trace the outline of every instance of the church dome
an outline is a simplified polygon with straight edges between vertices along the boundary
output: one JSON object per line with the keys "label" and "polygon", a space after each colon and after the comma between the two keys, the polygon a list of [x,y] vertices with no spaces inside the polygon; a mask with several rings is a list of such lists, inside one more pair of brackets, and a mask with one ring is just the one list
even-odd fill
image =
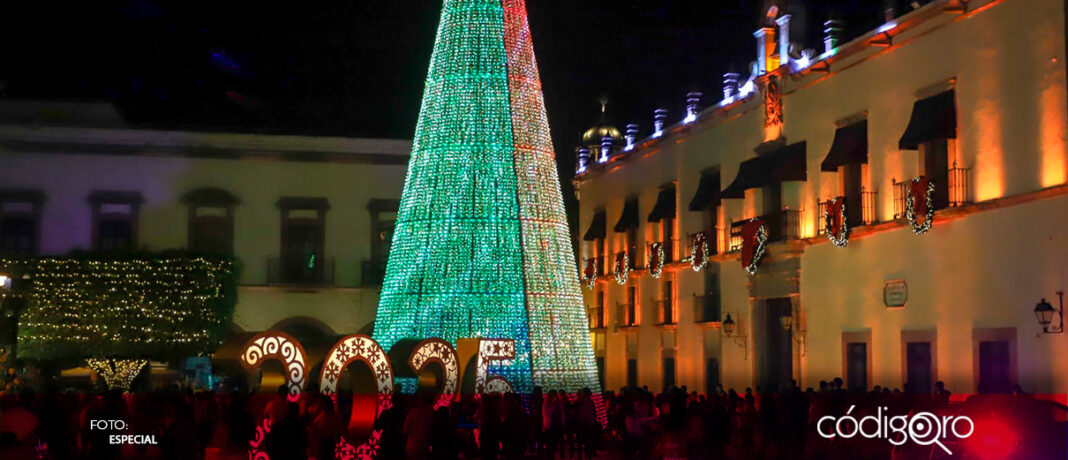
{"label": "church dome", "polygon": [[582,137],[583,144],[588,145],[600,145],[604,137],[610,137],[614,141],[622,139],[622,135],[619,129],[608,124],[600,124],[602,125],[593,126],[584,133]]}

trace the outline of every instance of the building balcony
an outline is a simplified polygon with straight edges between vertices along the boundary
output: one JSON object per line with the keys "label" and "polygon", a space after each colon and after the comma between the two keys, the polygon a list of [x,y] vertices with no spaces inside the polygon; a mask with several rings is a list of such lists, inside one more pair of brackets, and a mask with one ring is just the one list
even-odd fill
{"label": "building balcony", "polygon": [[[861,198],[861,210],[859,216],[856,212],[854,207],[847,202],[846,213],[846,221],[849,227],[855,227],[876,224],[876,212],[877,192],[870,192],[862,190],[860,194]],[[818,202],[818,208],[816,216],[817,222],[817,235],[826,235],[826,222],[824,218],[830,200]]]}
{"label": "building balcony", "polygon": [[604,312],[604,307],[597,307],[589,308],[588,306],[587,310],[590,314],[589,321],[589,326],[592,331],[606,329],[606,324]]}
{"label": "building balcony", "polygon": [[665,327],[670,328],[676,326],[677,320],[673,302],[669,300],[655,300],[654,303],[658,313],[658,317],[660,321],[654,325],[658,327]]}
{"label": "building balcony", "polygon": [[689,237],[687,238],[685,252],[683,256],[687,258],[691,256],[694,252],[694,247],[697,235],[703,234],[709,246],[711,256],[720,253],[719,241],[720,229],[713,227],[712,229],[701,232],[689,234]]}
{"label": "building balcony", "polygon": [[[946,184],[940,184],[934,179],[935,189],[932,195],[932,200],[935,210],[961,206],[972,202],[971,195],[970,168],[959,168],[955,162],[952,167],[946,171]],[[894,220],[905,217],[906,202],[912,183],[912,179],[899,182],[892,178],[892,183],[894,191]],[[918,176],[922,178],[926,176]]]}
{"label": "building balcony", "polygon": [[709,294],[707,295],[695,295],[693,298],[694,317],[696,323],[717,323],[721,321],[721,302],[718,294]]}
{"label": "building balcony", "polygon": [[682,260],[682,255],[678,253],[683,243],[678,239],[669,239],[665,240],[660,240],[647,245],[647,251],[652,251],[652,245],[656,243],[660,243],[663,245],[664,259],[663,263],[666,264],[677,262]]}
{"label": "building balcony", "polygon": [[335,258],[331,257],[318,260],[314,257],[296,260],[269,256],[267,260],[267,276],[266,285],[313,286],[335,286]]}
{"label": "building balcony", "polygon": [[617,326],[621,328],[638,327],[637,314],[637,305],[633,303],[616,303],[618,315]]}
{"label": "building balcony", "polygon": [[[800,239],[800,210],[787,210],[780,211],[766,214],[760,217],[765,223],[767,234],[767,243],[779,242]],[[729,234],[729,252],[739,252],[742,247],[742,229],[749,219],[732,222]]]}

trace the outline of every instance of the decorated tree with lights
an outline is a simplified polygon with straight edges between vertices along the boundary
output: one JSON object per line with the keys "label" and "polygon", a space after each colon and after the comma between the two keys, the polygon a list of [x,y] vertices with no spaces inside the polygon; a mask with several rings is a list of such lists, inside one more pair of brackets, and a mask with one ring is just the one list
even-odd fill
{"label": "decorated tree with lights", "polygon": [[538,74],[523,0],[445,0],[433,53],[374,330],[375,339],[387,350],[400,339],[439,337],[454,343],[460,338],[477,337],[515,339],[516,359],[492,372],[508,379],[518,393],[530,392],[533,386],[576,392],[587,386],[597,394],[599,386],[574,260]]}
{"label": "decorated tree with lights", "polygon": [[169,360],[210,353],[223,341],[232,317],[236,300],[236,275],[232,260],[188,254],[133,254],[118,256],[86,253],[60,257],[45,257],[17,260],[0,260],[0,268],[9,267],[26,276],[29,281],[27,308],[19,320],[18,358],[68,365],[86,363],[104,377],[109,387],[126,390],[150,359]]}

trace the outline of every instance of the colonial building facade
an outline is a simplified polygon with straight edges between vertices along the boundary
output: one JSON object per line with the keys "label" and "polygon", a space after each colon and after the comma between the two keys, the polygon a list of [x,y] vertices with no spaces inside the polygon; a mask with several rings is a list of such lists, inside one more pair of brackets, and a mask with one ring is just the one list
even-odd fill
{"label": "colonial building facade", "polygon": [[255,331],[282,330],[312,343],[331,345],[335,336],[371,331],[411,144],[401,140],[145,130],[128,128],[110,104],[0,101],[0,250],[5,254],[63,254],[73,250],[123,251],[185,249],[234,255],[240,263],[240,285],[233,329],[237,341]]}
{"label": "colonial building facade", "polygon": [[1067,335],[1055,333],[1059,314],[1044,328],[1035,313],[1044,299],[1055,309],[1068,281],[1068,219],[1065,15],[1063,2],[1043,0],[937,0],[902,15],[889,15],[885,25],[847,43],[838,43],[836,21],[827,21],[824,44],[812,51],[790,42],[790,7],[769,10],[768,22],[756,30],[758,56],[749,76],[726,74],[722,101],[700,111],[693,93],[686,115],[656,113],[653,132],[640,140],[637,126],[628,126],[622,140],[608,135],[600,146],[586,138],[574,182],[580,205],[580,263],[596,353],[607,388],[645,384],[655,391],[673,384],[708,392],[716,386],[777,388],[795,378],[803,388],[840,376],[852,388],[887,387],[929,391],[938,380],[958,394],[1008,390],[1014,383],[1035,394],[1068,392]]}

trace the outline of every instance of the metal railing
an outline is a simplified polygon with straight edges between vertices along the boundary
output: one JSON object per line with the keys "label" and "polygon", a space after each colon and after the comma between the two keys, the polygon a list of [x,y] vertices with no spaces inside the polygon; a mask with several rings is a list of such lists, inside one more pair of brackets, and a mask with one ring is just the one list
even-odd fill
{"label": "metal railing", "polygon": [[720,229],[714,227],[711,229],[706,231],[689,234],[686,243],[685,253],[683,254],[684,258],[688,258],[693,252],[696,241],[695,239],[697,235],[704,234],[710,250],[710,253],[714,255],[720,253],[719,240]]}
{"label": "metal railing", "polygon": [[653,243],[647,243],[646,248],[646,255],[647,259],[649,256],[648,252],[652,250],[653,244],[662,242],[664,254],[664,264],[677,262],[683,259],[685,256],[679,253],[683,242],[676,238],[677,239],[664,240],[660,240]]}
{"label": "metal railing", "polygon": [[589,310],[591,315],[589,319],[590,327],[592,329],[601,329],[606,327],[605,315],[604,306],[599,306],[597,307],[587,309]]}
{"label": "metal railing", "polygon": [[634,245],[627,248],[626,250],[630,264],[631,270],[639,269],[644,267],[640,260],[643,256],[643,251],[639,250],[638,246]]}
{"label": "metal railing", "polygon": [[637,316],[637,305],[632,303],[616,303],[617,307],[618,317],[617,324],[622,327],[637,326],[638,324],[636,316]]}
{"label": "metal railing", "polygon": [[716,322],[721,321],[721,303],[719,295],[713,293],[711,294],[694,296],[693,300],[694,316],[696,322]]}
{"label": "metal railing", "polygon": [[[797,239],[800,237],[800,210],[787,210],[789,209],[767,214],[759,218],[765,221],[768,243]],[[735,252],[740,251],[742,247],[742,229],[749,219],[732,222],[729,235],[730,235],[729,252]]]}
{"label": "metal railing", "polygon": [[[972,202],[971,193],[970,168],[958,167],[955,161],[953,166],[947,170],[946,180],[948,184],[941,184],[935,181],[935,191],[932,196],[935,210],[947,208],[961,206]],[[898,183],[896,179],[892,179],[894,190],[894,219],[905,217],[905,202],[910,190],[911,180],[906,180]]]}
{"label": "metal railing", "polygon": [[749,220],[733,221],[729,231],[729,252],[736,252],[741,251],[743,242],[742,235],[742,228]]}
{"label": "metal railing", "polygon": [[865,191],[863,188],[861,192],[862,200],[862,225],[871,225],[877,222],[877,214],[876,210],[877,196],[877,191]]}
{"label": "metal railing", "polygon": [[267,285],[293,285],[326,286],[335,284],[335,261],[334,257],[326,258],[317,266],[308,269],[302,260],[299,271],[296,264],[286,265],[280,257],[269,256],[267,260]]}
{"label": "metal railing", "polygon": [[952,207],[960,206],[971,202],[970,197],[970,168],[962,168],[958,167],[955,161],[953,167],[948,170],[949,206]]}
{"label": "metal railing", "polygon": [[894,211],[893,218],[896,220],[904,217],[905,211],[905,201],[909,194],[911,181],[907,180],[902,182],[898,182],[892,178],[892,185],[894,192]]}
{"label": "metal railing", "polygon": [[[877,192],[869,192],[861,190],[861,213],[859,219],[855,214],[854,208],[847,203],[847,222],[850,227],[854,227],[864,225],[870,225],[876,223],[876,215],[875,208],[876,204]],[[822,235],[826,234],[826,222],[824,218],[830,199],[818,202],[817,215],[816,213],[817,225],[817,235]]]}
{"label": "metal railing", "polygon": [[677,322],[677,316],[675,311],[673,302],[669,300],[653,300],[658,313],[659,322],[657,324],[665,325],[676,324]]}

